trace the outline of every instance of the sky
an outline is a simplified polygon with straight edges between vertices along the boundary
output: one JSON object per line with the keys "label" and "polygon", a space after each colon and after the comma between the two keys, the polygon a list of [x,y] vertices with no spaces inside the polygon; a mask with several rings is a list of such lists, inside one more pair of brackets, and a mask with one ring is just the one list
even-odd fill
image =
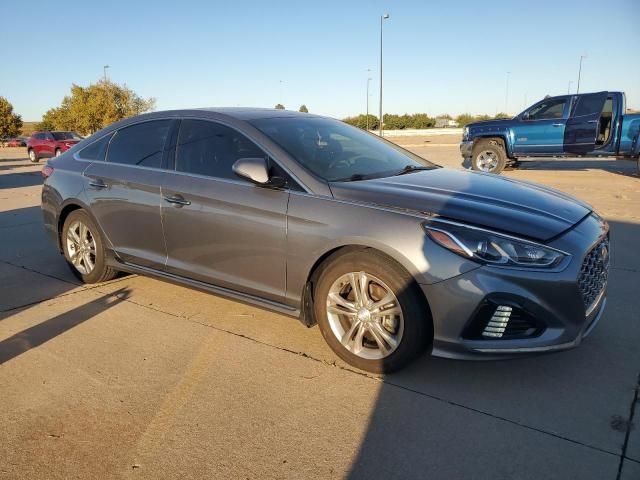
{"label": "sky", "polygon": [[156,110],[195,107],[226,106],[273,107],[278,102],[293,110],[305,103],[311,112],[340,118],[365,112],[367,77],[371,77],[369,103],[370,113],[378,112],[380,57],[380,15],[390,13],[390,18],[384,21],[384,112],[401,114],[423,112],[433,116],[443,113],[516,113],[548,94],[557,95],[576,89],[580,56],[584,54],[580,91],[621,90],[627,92],[627,106],[640,110],[640,0],[567,0],[453,1],[349,0],[281,1],[113,0],[106,2],[74,1],[0,0],[0,96],[6,96],[25,121],[38,121],[46,110],[59,105],[73,83],[85,86],[102,78],[104,64],[110,80],[127,85],[143,97],[156,97]]}

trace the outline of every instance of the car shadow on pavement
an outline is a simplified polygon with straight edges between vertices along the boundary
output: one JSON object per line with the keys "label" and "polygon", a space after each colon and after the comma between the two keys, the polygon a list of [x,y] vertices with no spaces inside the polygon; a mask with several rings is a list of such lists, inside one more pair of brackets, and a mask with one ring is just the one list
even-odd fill
{"label": "car shadow on pavement", "polygon": [[0,175],[0,189],[27,187],[42,184],[42,175],[38,172],[14,172]]}
{"label": "car shadow on pavement", "polygon": [[459,361],[423,356],[402,371],[384,376],[364,434],[348,475],[349,479],[372,478],[575,478],[592,479],[615,478],[621,457],[626,430],[631,423],[629,405],[633,403],[640,365],[640,350],[636,347],[640,334],[640,323],[635,321],[640,305],[636,289],[640,282],[640,261],[635,253],[640,235],[640,224],[611,221],[612,261],[608,289],[608,303],[600,322],[578,348],[568,351],[494,361]]}
{"label": "car shadow on pavement", "polygon": [[[19,332],[5,339],[0,342],[0,365],[22,354],[47,342],[103,312],[116,304],[126,300],[129,296],[129,290],[125,287],[110,293],[53,317]],[[18,312],[24,311],[21,307],[7,312],[0,313],[0,321],[6,320]]]}

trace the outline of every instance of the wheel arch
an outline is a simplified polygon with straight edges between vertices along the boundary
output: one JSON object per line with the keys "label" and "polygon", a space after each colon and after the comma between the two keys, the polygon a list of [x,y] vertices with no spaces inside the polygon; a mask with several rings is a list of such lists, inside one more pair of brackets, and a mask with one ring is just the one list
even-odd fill
{"label": "wheel arch", "polygon": [[[396,263],[408,273],[412,278],[414,283],[419,291],[422,298],[429,317],[433,318],[429,301],[418,282],[419,274],[408,259],[404,258],[400,253],[395,251],[391,252],[388,248],[379,248],[378,246],[362,243],[343,243],[339,245],[333,245],[316,258],[316,259],[308,270],[305,283],[303,286],[301,306],[301,322],[310,328],[317,323],[313,312],[313,292],[314,286],[322,270],[322,267],[340,256],[353,251],[370,251],[382,256]],[[433,336],[433,322],[430,323],[431,333]]]}
{"label": "wheel arch", "polygon": [[105,247],[109,249],[111,248],[111,243],[101,226],[86,204],[78,199],[70,199],[65,202],[60,210],[57,221],[57,237],[58,247],[61,252],[63,251],[62,246],[62,232],[66,219],[72,212],[80,209],[86,212],[98,228],[101,235],[105,242]]}
{"label": "wheel arch", "polygon": [[473,139],[472,152],[479,140],[494,139],[501,141],[507,157],[511,159],[515,158],[512,152],[511,144],[508,139],[508,136],[506,132],[498,133],[488,133],[480,134]]}

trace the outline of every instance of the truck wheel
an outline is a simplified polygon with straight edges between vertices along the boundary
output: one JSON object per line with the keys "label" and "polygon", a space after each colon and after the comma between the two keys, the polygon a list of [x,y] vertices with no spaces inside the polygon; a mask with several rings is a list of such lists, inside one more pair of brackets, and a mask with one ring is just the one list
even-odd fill
{"label": "truck wheel", "polygon": [[490,139],[481,139],[474,144],[472,152],[472,170],[481,171],[488,173],[498,174],[504,170],[506,163],[506,154],[502,140],[488,138]]}

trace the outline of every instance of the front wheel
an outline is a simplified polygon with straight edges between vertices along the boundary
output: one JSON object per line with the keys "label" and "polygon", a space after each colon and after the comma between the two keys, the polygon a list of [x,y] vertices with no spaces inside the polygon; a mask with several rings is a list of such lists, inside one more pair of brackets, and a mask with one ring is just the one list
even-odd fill
{"label": "front wheel", "polygon": [[117,271],[106,265],[106,260],[104,244],[98,228],[89,215],[83,210],[75,210],[69,214],[64,223],[61,237],[65,258],[73,274],[84,283],[96,283],[106,281],[116,277]]}
{"label": "front wheel", "polygon": [[33,149],[29,149],[28,153],[29,159],[32,163],[38,163],[39,159],[36,153]]}
{"label": "front wheel", "polygon": [[373,251],[368,250],[348,252],[330,259],[321,272],[315,288],[314,301],[315,316],[324,339],[336,354],[346,362],[360,369],[377,373],[388,373],[399,369],[411,361],[427,346],[432,328],[429,311],[422,293],[411,276],[397,263]]}
{"label": "front wheel", "polygon": [[488,173],[498,174],[504,170],[507,158],[503,143],[498,139],[482,139],[477,141],[473,148],[472,155],[472,169]]}

